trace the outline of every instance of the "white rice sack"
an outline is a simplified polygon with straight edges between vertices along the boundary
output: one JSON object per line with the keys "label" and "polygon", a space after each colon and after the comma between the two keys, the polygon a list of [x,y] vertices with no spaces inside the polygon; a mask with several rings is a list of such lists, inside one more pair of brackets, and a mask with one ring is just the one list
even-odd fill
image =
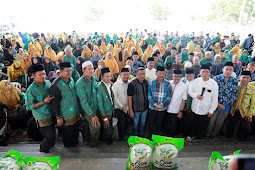
{"label": "white rice sack", "polygon": [[30,170],[52,170],[52,169],[49,165],[48,163],[44,162],[36,162],[31,166],[32,167],[27,169]]}
{"label": "white rice sack", "polygon": [[155,149],[153,155],[153,162],[155,167],[165,169],[171,169],[175,167],[176,159],[178,154],[178,150],[174,145],[170,144],[163,144],[158,147],[155,147]]}
{"label": "white rice sack", "polygon": [[149,145],[141,143],[139,144],[137,144],[132,147],[130,155],[131,165],[133,167],[136,169],[142,169],[147,170],[149,167],[151,162],[152,154],[152,149]]}
{"label": "white rice sack", "polygon": [[15,159],[11,157],[6,157],[0,160],[0,169],[3,170],[21,170],[20,166],[16,163],[16,159]]}

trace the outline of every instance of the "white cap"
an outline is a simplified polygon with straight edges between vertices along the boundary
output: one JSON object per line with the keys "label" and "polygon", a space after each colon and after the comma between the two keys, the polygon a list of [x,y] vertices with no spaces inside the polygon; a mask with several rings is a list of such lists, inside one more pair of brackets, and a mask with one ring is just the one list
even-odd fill
{"label": "white cap", "polygon": [[82,63],[82,68],[85,69],[88,65],[92,65],[93,68],[93,65],[91,61],[86,61]]}
{"label": "white cap", "polygon": [[189,68],[192,67],[192,63],[188,61],[189,62],[186,62],[184,66]]}

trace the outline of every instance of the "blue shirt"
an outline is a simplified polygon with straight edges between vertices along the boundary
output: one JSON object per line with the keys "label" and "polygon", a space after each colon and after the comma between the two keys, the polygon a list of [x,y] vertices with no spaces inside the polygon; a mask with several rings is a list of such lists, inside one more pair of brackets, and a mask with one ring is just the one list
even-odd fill
{"label": "blue shirt", "polygon": [[153,110],[157,110],[155,108],[159,105],[163,106],[163,108],[158,111],[163,111],[167,109],[168,104],[170,103],[172,91],[171,87],[170,82],[169,82],[165,80],[161,83],[156,79],[151,81],[148,86],[148,92],[149,108]]}
{"label": "blue shirt", "polygon": [[222,74],[220,75],[218,75],[213,78],[217,83],[219,87],[218,103],[221,104],[223,104],[225,106],[225,110],[221,110],[220,112],[229,112],[230,110],[230,108],[234,103],[236,99],[238,90],[238,82],[236,78],[232,77],[230,77],[228,81],[225,81],[224,75]]}

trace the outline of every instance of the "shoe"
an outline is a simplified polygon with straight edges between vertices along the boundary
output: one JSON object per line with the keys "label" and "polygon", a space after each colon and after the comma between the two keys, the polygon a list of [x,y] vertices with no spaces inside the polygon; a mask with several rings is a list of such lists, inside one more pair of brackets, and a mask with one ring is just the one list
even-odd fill
{"label": "shoe", "polygon": [[49,150],[44,151],[40,148],[39,150],[40,152],[49,153]]}

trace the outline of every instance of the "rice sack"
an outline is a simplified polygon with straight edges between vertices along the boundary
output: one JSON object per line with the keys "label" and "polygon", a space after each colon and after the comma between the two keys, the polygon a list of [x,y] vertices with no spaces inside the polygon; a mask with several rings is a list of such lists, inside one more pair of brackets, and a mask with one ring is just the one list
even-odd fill
{"label": "rice sack", "polygon": [[143,138],[142,138],[135,136],[130,136],[128,140],[128,143],[130,147],[129,155],[128,159],[127,168],[129,170],[150,170],[151,168],[151,161],[153,149],[153,144],[150,140]]}
{"label": "rice sack", "polygon": [[234,155],[238,155],[239,154],[241,150],[238,150],[234,152],[231,155],[223,156],[218,152],[214,152],[212,153],[208,168],[208,170],[226,170],[228,169],[228,165],[231,159]]}
{"label": "rice sack", "polygon": [[54,157],[27,157],[24,159],[23,160],[26,165],[27,165],[28,169],[29,170],[58,170],[59,168],[60,157],[58,156]]}
{"label": "rice sack", "polygon": [[184,146],[184,139],[180,138],[175,138],[153,135],[152,137],[154,146],[153,159],[153,168],[170,169],[178,168],[176,161],[178,154],[178,153]]}
{"label": "rice sack", "polygon": [[0,169],[9,170],[23,170],[23,162],[22,160],[23,156],[22,154],[18,152],[13,150],[9,150],[1,159],[0,157]]}

